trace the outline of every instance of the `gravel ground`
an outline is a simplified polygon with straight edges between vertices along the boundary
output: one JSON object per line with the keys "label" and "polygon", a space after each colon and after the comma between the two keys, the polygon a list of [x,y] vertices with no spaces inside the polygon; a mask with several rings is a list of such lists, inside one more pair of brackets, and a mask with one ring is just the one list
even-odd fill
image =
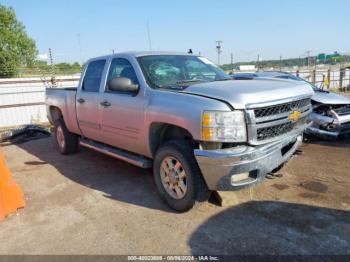
{"label": "gravel ground", "polygon": [[307,143],[302,146],[303,154],[295,156],[279,172],[283,177],[265,181],[261,184],[248,190],[232,194],[232,198],[240,199],[233,206],[220,207],[212,203],[205,203],[198,208],[183,214],[174,213],[159,199],[153,183],[151,171],[138,168],[86,149],[81,149],[79,153],[71,156],[63,156],[57,153],[52,138],[47,138],[28,142],[20,145],[11,145],[3,148],[8,165],[14,176],[25,192],[27,207],[12,215],[0,223],[0,254],[350,254],[350,171],[350,141],[343,141],[336,143],[317,142]]}

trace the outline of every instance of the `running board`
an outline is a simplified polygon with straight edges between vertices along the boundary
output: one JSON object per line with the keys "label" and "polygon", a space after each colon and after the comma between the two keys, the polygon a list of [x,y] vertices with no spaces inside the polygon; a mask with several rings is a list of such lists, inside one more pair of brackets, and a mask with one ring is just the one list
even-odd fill
{"label": "running board", "polygon": [[129,163],[142,168],[150,168],[152,165],[152,161],[141,156],[127,152],[123,150],[112,147],[101,143],[90,140],[84,139],[80,141],[80,145],[98,152],[108,155],[117,159],[122,160]]}

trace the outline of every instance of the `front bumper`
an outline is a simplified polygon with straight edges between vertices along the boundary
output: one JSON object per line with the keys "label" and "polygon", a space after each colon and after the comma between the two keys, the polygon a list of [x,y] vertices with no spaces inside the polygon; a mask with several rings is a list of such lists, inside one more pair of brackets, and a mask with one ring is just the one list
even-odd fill
{"label": "front bumper", "polygon": [[305,128],[305,134],[313,135],[321,138],[328,139],[335,139],[343,135],[350,133],[350,115],[341,116],[336,118],[335,117],[323,116],[312,112],[309,117],[310,124]]}
{"label": "front bumper", "polygon": [[348,124],[341,125],[334,129],[330,130],[321,129],[320,127],[315,127],[311,126],[306,128],[305,130],[305,134],[313,135],[321,138],[328,139],[335,139],[343,135],[350,134],[350,123]]}
{"label": "front bumper", "polygon": [[[267,144],[267,145],[253,147],[249,146],[239,146],[234,148],[217,150],[195,150],[194,153],[197,161],[207,185],[210,190],[221,190],[223,191],[236,190],[246,186],[255,184],[264,178],[265,175],[278,167],[289,159],[302,142],[302,135],[294,135],[285,138],[277,142]],[[241,180],[232,182],[231,177],[236,175],[237,177],[245,173],[249,173],[248,177]]]}

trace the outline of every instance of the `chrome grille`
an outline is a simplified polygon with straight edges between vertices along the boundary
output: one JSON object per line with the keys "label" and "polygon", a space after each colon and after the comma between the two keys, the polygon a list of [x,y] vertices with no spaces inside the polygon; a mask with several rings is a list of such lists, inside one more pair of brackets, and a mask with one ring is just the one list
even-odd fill
{"label": "chrome grille", "polygon": [[[302,133],[307,121],[308,116],[311,111],[311,98],[300,98],[300,99],[283,103],[261,107],[258,105],[251,105],[247,112],[248,123],[247,123],[249,142],[256,145],[266,143],[275,140],[279,137],[293,132],[298,133]],[[293,111],[300,111],[300,118],[296,121],[289,120]]]}
{"label": "chrome grille", "polygon": [[302,108],[310,104],[310,99],[306,98],[308,99],[304,99],[291,102],[267,107],[255,109],[254,112],[256,118],[270,116],[285,113],[293,110]]}
{"label": "chrome grille", "polygon": [[283,134],[285,134],[291,131],[297,126],[305,123],[307,118],[308,117],[304,117],[295,122],[288,122],[281,124],[276,125],[257,129],[257,140],[260,141],[267,139],[273,138]]}

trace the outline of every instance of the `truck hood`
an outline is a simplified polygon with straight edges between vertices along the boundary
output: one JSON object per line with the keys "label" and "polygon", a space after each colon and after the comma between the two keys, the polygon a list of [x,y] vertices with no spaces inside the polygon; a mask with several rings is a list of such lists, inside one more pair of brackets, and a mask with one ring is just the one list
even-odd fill
{"label": "truck hood", "polygon": [[301,82],[279,79],[255,79],[251,80],[235,80],[219,81],[195,84],[188,87],[181,92],[185,93],[210,97],[225,101],[231,105],[234,109],[245,109],[250,104],[266,103],[271,102],[276,102],[279,100],[288,99],[301,96],[313,96],[313,91],[309,84]]}
{"label": "truck hood", "polygon": [[312,100],[323,104],[335,105],[350,104],[350,99],[347,98],[343,96],[328,92],[322,91],[318,91],[316,90],[313,97],[312,96]]}

